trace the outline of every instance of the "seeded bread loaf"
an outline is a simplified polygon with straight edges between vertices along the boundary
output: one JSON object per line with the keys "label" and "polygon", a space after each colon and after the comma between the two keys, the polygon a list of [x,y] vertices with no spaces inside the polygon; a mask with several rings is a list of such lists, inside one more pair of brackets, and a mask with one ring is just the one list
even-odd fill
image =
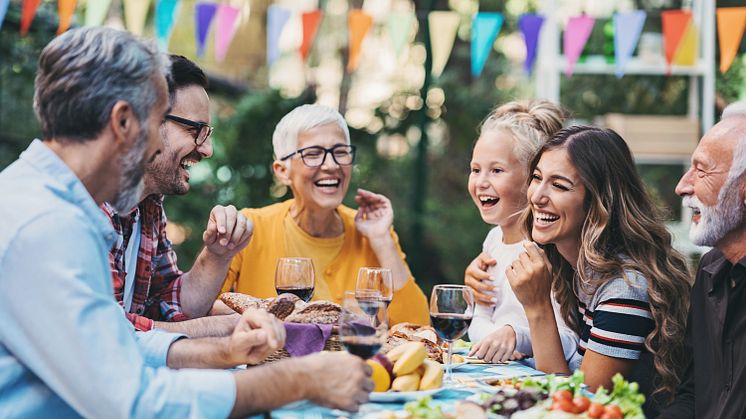
{"label": "seeded bread loaf", "polygon": [[222,302],[235,311],[242,314],[246,309],[252,308],[259,309],[266,309],[268,304],[266,300],[254,297],[249,295],[238,293],[228,292],[221,294],[220,298]]}

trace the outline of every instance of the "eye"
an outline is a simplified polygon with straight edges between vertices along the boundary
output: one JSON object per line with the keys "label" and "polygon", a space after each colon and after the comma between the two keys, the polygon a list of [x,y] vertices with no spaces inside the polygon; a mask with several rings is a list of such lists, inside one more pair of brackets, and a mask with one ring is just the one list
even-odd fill
{"label": "eye", "polygon": [[480,169],[475,167],[473,167],[470,169],[471,173],[476,174],[480,173]]}
{"label": "eye", "polygon": [[312,158],[316,158],[321,156],[323,153],[324,152],[318,149],[309,149],[304,151],[304,156]]}
{"label": "eye", "polygon": [[530,178],[531,182],[537,181],[538,182],[542,180],[540,176],[538,174],[534,173],[535,174],[532,174]]}
{"label": "eye", "polygon": [[564,191],[568,191],[570,188],[562,184],[556,182],[552,184],[552,186],[560,190]]}
{"label": "eye", "polygon": [[701,178],[705,176],[706,174],[706,172],[704,170],[700,169],[696,169],[696,172],[697,176]]}
{"label": "eye", "polygon": [[498,174],[504,172],[504,170],[500,168],[493,168],[492,171],[492,173]]}

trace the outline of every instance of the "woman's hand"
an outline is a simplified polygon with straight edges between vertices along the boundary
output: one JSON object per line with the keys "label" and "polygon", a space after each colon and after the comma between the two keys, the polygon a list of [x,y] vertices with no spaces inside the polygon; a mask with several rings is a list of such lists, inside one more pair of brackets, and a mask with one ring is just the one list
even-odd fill
{"label": "woman's hand", "polygon": [[551,265],[544,251],[535,242],[529,242],[524,244],[525,251],[506,269],[506,276],[517,298],[527,312],[533,309],[548,306],[551,311],[551,290],[552,284]]}
{"label": "woman's hand", "polygon": [[390,230],[393,224],[394,214],[392,205],[389,199],[383,195],[370,192],[362,189],[358,189],[355,200],[359,207],[355,219],[355,224],[358,231],[371,241],[375,241],[383,238],[390,237]]}
{"label": "woman's hand", "polygon": [[524,355],[515,351],[516,343],[516,333],[510,325],[506,325],[501,328],[491,333],[474,345],[470,351],[469,356],[475,356],[489,363],[506,362],[506,361],[522,359]]}
{"label": "woman's hand", "polygon": [[497,301],[495,295],[498,289],[490,282],[495,279],[485,271],[496,264],[496,260],[487,254],[482,252],[469,264],[465,271],[464,283],[473,289],[475,297],[478,303],[491,307],[495,305]]}

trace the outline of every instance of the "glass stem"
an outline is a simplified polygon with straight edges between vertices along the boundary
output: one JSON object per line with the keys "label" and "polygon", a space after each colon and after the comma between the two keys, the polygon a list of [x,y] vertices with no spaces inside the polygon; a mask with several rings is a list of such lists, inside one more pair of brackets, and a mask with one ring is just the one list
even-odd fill
{"label": "glass stem", "polygon": [[446,364],[446,373],[445,382],[449,384],[453,383],[452,382],[452,373],[451,369],[453,348],[453,341],[448,341],[447,363]]}

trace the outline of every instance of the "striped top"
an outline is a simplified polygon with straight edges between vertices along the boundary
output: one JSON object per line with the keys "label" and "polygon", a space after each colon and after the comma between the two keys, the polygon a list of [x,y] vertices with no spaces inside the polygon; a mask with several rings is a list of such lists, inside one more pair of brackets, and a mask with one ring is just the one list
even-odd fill
{"label": "striped top", "polygon": [[655,326],[649,304],[649,298],[647,292],[647,281],[639,272],[631,271],[626,271],[626,280],[622,277],[613,279],[600,286],[592,296],[580,292],[579,301],[580,337],[578,352],[582,357],[588,349],[600,354],[616,358],[637,360],[645,349],[644,344],[645,338],[651,333]]}

